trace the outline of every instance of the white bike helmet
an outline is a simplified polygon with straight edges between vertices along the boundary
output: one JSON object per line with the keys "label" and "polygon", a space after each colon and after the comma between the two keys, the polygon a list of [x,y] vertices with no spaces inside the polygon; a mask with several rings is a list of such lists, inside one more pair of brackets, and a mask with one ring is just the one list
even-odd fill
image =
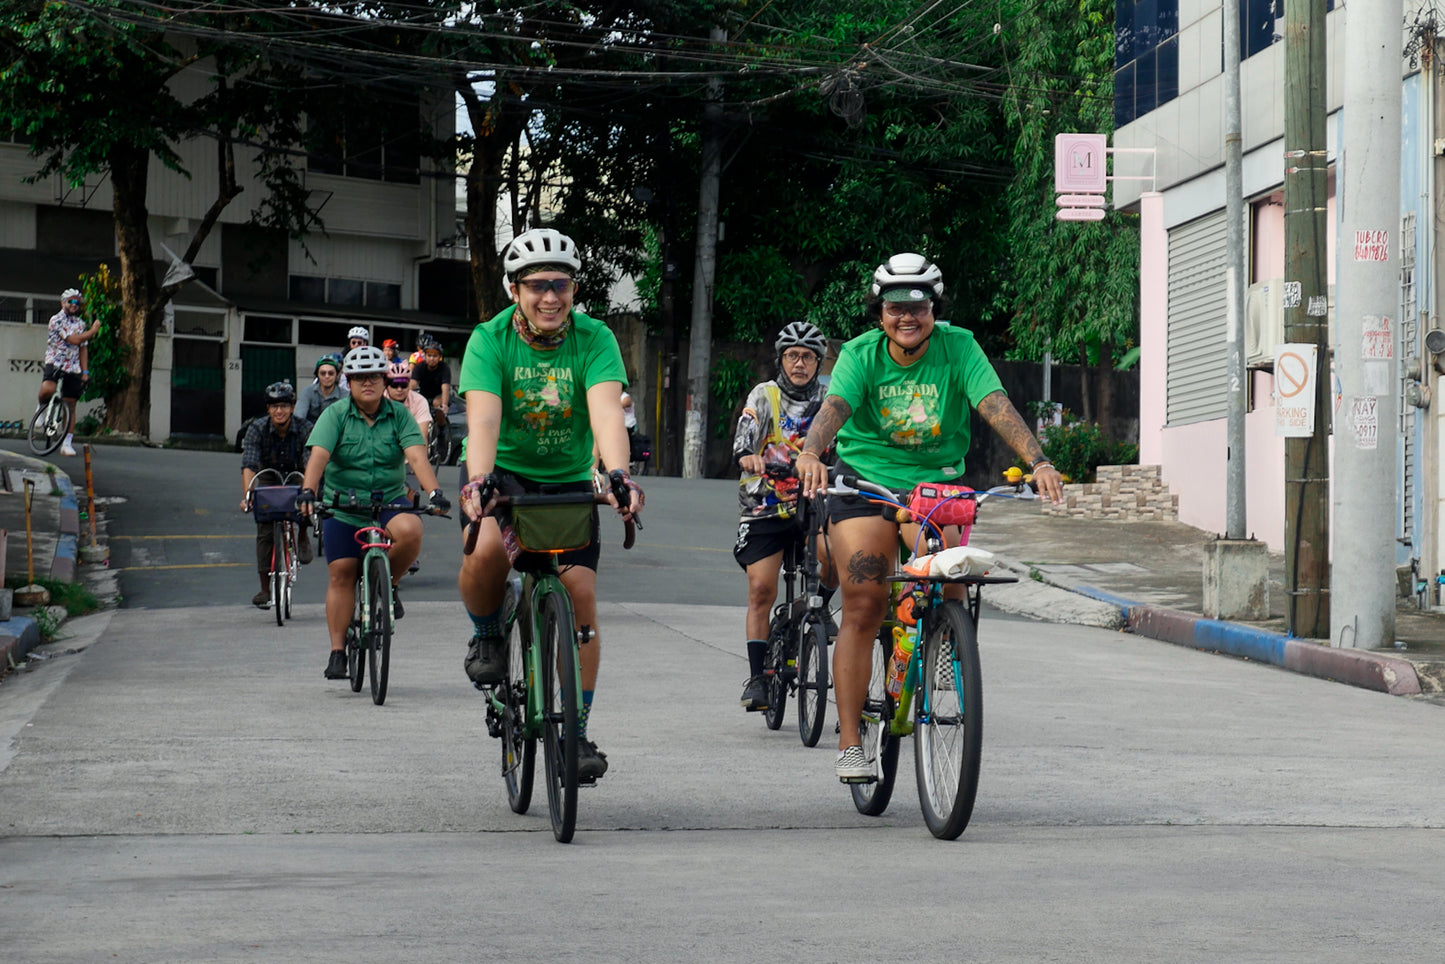
{"label": "white bike helmet", "polygon": [[363,326],[354,326],[348,332],[347,337],[348,341],[355,338],[360,338],[370,342],[370,334],[367,328]]}
{"label": "white bike helmet", "polygon": [[63,303],[69,299],[82,297],[82,293],[78,290],[74,288],[67,288],[60,294],[60,301]]}
{"label": "white bike helmet", "polygon": [[386,375],[390,363],[381,349],[368,345],[358,347],[348,352],[343,360],[343,372],[348,376],[371,374]]}
{"label": "white bike helmet", "polygon": [[926,296],[937,299],[942,297],[944,289],[941,270],[922,255],[914,253],[901,253],[893,256],[875,270],[871,290],[873,296],[878,296],[886,289],[913,287],[923,289]]}
{"label": "white bike helmet", "polygon": [[503,253],[504,274],[508,280],[515,280],[519,272],[529,267],[540,265],[555,265],[575,272],[581,268],[581,262],[572,239],[551,228],[530,229],[513,239]]}

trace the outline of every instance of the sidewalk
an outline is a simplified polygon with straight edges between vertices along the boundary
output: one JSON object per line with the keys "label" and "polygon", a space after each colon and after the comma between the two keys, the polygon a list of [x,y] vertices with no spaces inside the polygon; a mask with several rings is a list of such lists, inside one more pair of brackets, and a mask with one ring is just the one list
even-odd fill
{"label": "sidewalk", "polygon": [[[24,489],[26,478],[33,481],[31,512],[31,536],[35,577],[68,582],[75,581],[79,525],[79,514],[76,493],[68,475],[53,463],[0,448],[0,528],[8,533],[4,564],[6,577],[28,577]],[[8,620],[0,620],[0,672],[12,663],[21,661],[41,640],[37,622],[15,610]],[[55,469],[53,477],[47,469]]]}
{"label": "sidewalk", "polygon": [[1044,515],[1036,503],[995,498],[982,507],[970,542],[994,552],[1023,579],[1032,579],[1098,600],[1118,609],[1123,627],[1129,632],[1192,647],[1257,660],[1297,672],[1399,695],[1445,692],[1445,615],[1397,607],[1396,649],[1386,652],[1332,648],[1327,641],[1302,640],[1285,635],[1284,555],[1271,552],[1269,597],[1271,619],[1257,623],[1227,622],[1203,617],[1203,568],[1206,546],[1215,535],[1177,522],[1151,521],[1129,522],[1085,520]]}

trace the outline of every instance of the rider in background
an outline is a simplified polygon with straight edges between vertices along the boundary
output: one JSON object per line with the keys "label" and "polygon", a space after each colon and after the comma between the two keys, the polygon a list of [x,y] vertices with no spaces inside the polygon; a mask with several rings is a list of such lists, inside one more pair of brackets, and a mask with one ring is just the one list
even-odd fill
{"label": "rider in background", "polygon": [[66,431],[61,448],[62,455],[74,456],[73,437],[76,404],[89,378],[88,343],[100,330],[99,319],[87,326],[81,315],[85,303],[79,290],[70,287],[61,294],[61,310],[49,319],[41,389],[38,395],[37,413],[47,405],[56,391],[60,390],[68,411]]}
{"label": "rider in background", "polygon": [[393,363],[406,360],[401,353],[399,343],[394,339],[385,339],[382,343],[381,347],[389,363]]}
{"label": "rider in background", "polygon": [[315,381],[301,390],[295,414],[299,417],[314,423],[323,411],[336,402],[347,398],[349,392],[339,384],[341,361],[334,355],[327,354],[317,359],[314,368]]}
{"label": "rider in background", "polygon": [[[507,657],[502,607],[510,563],[493,503],[482,503],[480,493],[493,482],[498,493],[592,492],[594,438],[605,469],[622,472],[630,492],[629,504],[617,509],[627,519],[641,510],[643,493],[627,474],[630,453],[620,399],[626,374],[618,343],[606,325],[573,308],[579,259],[573,240],[551,229],[532,229],[514,238],[504,253],[504,267],[514,305],[476,328],[468,341],[459,387],[465,399],[469,429],[462,506],[479,530],[475,550],[463,558],[458,587],[474,628],[463,667],[476,686],[495,684],[504,677]],[[597,682],[601,643],[597,628],[596,571],[600,554],[596,508],[590,545],[557,555],[561,579],[572,598],[580,635],[589,626],[592,635],[580,648],[581,705],[578,776],[592,783],[607,770],[606,758],[587,737],[587,722]]]}
{"label": "rider in background", "polygon": [[[267,415],[252,420],[245,433],[242,449],[242,492],[241,509],[245,512],[252,480],[258,472],[268,469],[275,470],[283,480],[289,473],[305,473],[307,453],[306,443],[313,423],[294,415],[296,392],[289,382],[276,382],[266,387]],[[274,542],[274,525],[268,522],[257,524],[257,560],[261,589],[251,600],[258,608],[266,609],[270,599],[270,575]],[[309,526],[299,526],[297,556],[301,564],[309,564],[314,558]]]}
{"label": "rider in background", "polygon": [[403,404],[416,422],[425,438],[432,427],[432,417],[431,410],[422,396],[410,388],[412,381],[412,365],[403,359],[389,363],[387,374],[387,397],[393,401]]}
{"label": "rider in background", "polygon": [[444,361],[440,346],[432,336],[424,334],[419,338],[419,350],[422,355],[422,363],[412,363],[412,386],[432,407],[437,414],[434,420],[434,430],[445,447],[448,426],[447,414],[452,392],[453,380],[449,365]]}
{"label": "rider in background", "polygon": [[[1056,502],[1062,497],[1061,479],[1030,429],[1008,399],[988,358],[968,329],[934,320],[944,306],[942,272],[920,254],[898,253],[876,269],[867,308],[880,327],[844,344],[822,405],[809,430],[797,467],[804,494],[809,497],[829,484],[823,455],[836,440],[839,475],[854,475],[896,491],[910,491],[917,483],[960,481],[970,440],[970,408],[974,409],[1031,468],[1040,494]],[[842,577],[843,608],[833,665],[839,724],[837,776],[845,781],[871,776],[871,765],[860,746],[859,725],[871,668],[871,649],[883,619],[889,593],[889,577],[896,569],[900,532],[897,524],[882,517],[876,505],[858,497],[829,499],[829,542]],[[918,527],[909,525],[902,529],[904,542],[912,543]],[[944,530],[949,546],[958,544],[958,529]]]}
{"label": "rider in background", "polygon": [[[348,403],[329,407],[318,420],[309,439],[312,450],[297,506],[308,516],[317,497],[335,513],[323,523],[323,545],[328,563],[326,610],[331,650],[325,673],[326,679],[346,679],[347,673],[343,642],[354,606],[361,548],[355,537],[358,529],[372,525],[369,509],[345,508],[352,495],[367,505],[375,491],[390,505],[407,506],[405,472],[408,465],[428,494],[430,503],[443,513],[449,508],[428,462],[421,432],[403,404],[385,398],[384,382],[388,366],[382,350],[363,345],[349,352],[342,365],[352,387]],[[424,525],[418,516],[403,512],[381,512],[379,523],[391,539],[390,555],[394,597],[394,617],[401,620],[405,611],[395,586],[420,552]],[[338,496],[343,506],[335,507]]]}
{"label": "rider in background", "polygon": [[[739,488],[740,519],[733,554],[748,576],[747,646],[750,674],[739,702],[748,711],[767,709],[768,701],[764,675],[771,611],[777,598],[779,574],[785,548],[803,537],[796,520],[798,483],[795,478],[773,478],[766,473],[768,465],[789,468],[825,395],[817,377],[828,346],[820,330],[806,322],[791,322],[782,329],[775,343],[776,377],[752,387],[736,429],[733,454],[741,474]],[[826,603],[835,590],[824,585],[819,589]],[[820,544],[820,560],[825,558]]]}

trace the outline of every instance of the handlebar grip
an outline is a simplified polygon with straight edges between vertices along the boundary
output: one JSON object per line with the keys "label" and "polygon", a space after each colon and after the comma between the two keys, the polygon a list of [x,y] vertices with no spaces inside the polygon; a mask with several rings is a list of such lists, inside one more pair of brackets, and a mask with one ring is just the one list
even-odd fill
{"label": "handlebar grip", "polygon": [[468,524],[464,544],[464,555],[469,555],[474,551],[479,533],[479,522],[475,520]]}
{"label": "handlebar grip", "polygon": [[623,546],[625,550],[629,550],[634,547],[636,527],[630,519],[624,522],[625,533]]}

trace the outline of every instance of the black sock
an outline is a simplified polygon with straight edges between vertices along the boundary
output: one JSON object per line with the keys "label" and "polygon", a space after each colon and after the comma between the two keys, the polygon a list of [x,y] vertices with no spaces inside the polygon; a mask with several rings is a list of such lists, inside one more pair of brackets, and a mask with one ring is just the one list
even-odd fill
{"label": "black sock", "polygon": [[749,639],[747,643],[749,662],[752,676],[761,676],[764,672],[768,641]]}

